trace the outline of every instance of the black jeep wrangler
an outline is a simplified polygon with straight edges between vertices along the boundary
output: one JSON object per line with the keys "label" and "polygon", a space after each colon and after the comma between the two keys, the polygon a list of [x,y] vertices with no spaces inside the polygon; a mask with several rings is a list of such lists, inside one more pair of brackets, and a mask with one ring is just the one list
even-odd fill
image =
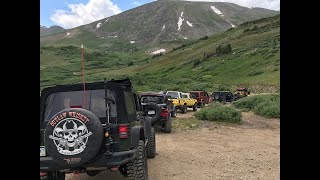
{"label": "black jeep wrangler", "polygon": [[40,179],[61,180],[65,180],[65,173],[78,172],[86,172],[88,175],[93,176],[106,169],[118,169],[122,175],[126,176],[130,179],[148,180],[147,157],[155,157],[156,152],[155,141],[155,132],[151,125],[151,118],[147,116],[142,110],[141,101],[137,93],[132,89],[132,85],[129,79],[104,81],[85,84],[85,91],[83,84],[62,85],[46,88],[42,90],[40,100]]}
{"label": "black jeep wrangler", "polygon": [[156,93],[145,92],[140,94],[141,98],[142,106],[144,110],[144,112],[147,112],[147,115],[151,117],[152,125],[152,126],[159,125],[162,127],[165,133],[171,133],[172,122],[171,118],[175,118],[177,113],[177,110],[171,100],[170,99],[169,101],[168,96],[164,95],[166,94]]}

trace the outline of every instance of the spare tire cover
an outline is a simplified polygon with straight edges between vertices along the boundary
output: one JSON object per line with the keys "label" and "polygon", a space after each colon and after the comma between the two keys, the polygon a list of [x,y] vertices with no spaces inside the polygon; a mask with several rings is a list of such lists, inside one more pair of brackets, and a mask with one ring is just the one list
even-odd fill
{"label": "spare tire cover", "polygon": [[149,102],[148,104],[147,102],[149,112],[150,110],[154,110],[155,112],[155,114],[153,115],[149,115],[147,116],[151,117],[151,121],[153,122],[159,119],[160,118],[160,114],[161,110],[159,106],[157,106],[159,105],[153,102]]}
{"label": "spare tire cover", "polygon": [[91,112],[87,110],[78,108],[69,108],[71,109],[66,109],[56,114],[48,123],[45,130],[45,147],[49,156],[52,157],[54,162],[60,167],[64,167],[66,168],[79,166],[87,162],[93,158],[98,152],[102,144],[103,138],[103,128],[97,116]]}

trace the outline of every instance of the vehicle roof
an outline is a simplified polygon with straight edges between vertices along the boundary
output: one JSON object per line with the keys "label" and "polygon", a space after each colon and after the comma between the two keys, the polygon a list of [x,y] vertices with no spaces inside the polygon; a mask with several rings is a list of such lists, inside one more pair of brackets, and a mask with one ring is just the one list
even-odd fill
{"label": "vehicle roof", "polygon": [[[56,92],[74,91],[78,91],[83,90],[83,83],[74,83],[76,84],[72,84],[58,85],[44,88],[41,92],[44,94],[44,92],[51,92],[49,93]],[[100,89],[104,89],[105,81],[95,81],[97,82],[93,82],[85,83],[85,86],[86,90],[93,90]],[[126,79],[116,80],[109,80],[105,82],[110,82],[115,83],[120,85],[124,88],[132,88],[132,86],[131,82],[127,77]]]}
{"label": "vehicle roof", "polygon": [[152,92],[144,92],[139,94],[141,95],[139,96],[165,96],[165,94],[158,93]]}
{"label": "vehicle roof", "polygon": [[170,92],[181,93],[179,91],[167,91],[166,93]]}
{"label": "vehicle roof", "polygon": [[206,92],[204,91],[189,91],[190,93],[195,92]]}

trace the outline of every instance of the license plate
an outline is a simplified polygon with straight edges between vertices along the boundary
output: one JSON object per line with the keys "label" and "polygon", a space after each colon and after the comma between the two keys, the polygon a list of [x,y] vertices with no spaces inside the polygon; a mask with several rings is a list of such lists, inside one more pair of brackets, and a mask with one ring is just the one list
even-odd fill
{"label": "license plate", "polygon": [[40,158],[42,156],[46,156],[45,149],[44,145],[43,147],[42,145],[40,148]]}
{"label": "license plate", "polygon": [[148,115],[154,115],[155,114],[155,110],[150,110],[152,111],[148,111]]}

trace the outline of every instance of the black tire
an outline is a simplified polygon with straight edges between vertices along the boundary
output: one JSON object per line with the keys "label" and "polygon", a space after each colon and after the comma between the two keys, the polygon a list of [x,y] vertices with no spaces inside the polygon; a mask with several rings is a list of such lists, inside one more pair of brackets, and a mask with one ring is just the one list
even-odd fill
{"label": "black tire", "polygon": [[177,109],[174,107],[173,111],[171,113],[171,117],[174,118],[176,117],[177,113]]}
{"label": "black tire", "polygon": [[47,173],[47,179],[45,180],[65,180],[65,173],[63,172],[56,171],[52,171]]}
{"label": "black tire", "polygon": [[122,165],[118,167],[119,172],[124,176],[127,177],[128,173],[127,175],[127,165],[125,164],[126,165]]}
{"label": "black tire", "polygon": [[153,127],[151,128],[151,132],[149,136],[148,141],[146,148],[147,158],[154,158],[156,155],[156,146],[155,131]]}
{"label": "black tire", "polygon": [[86,171],[87,175],[93,177],[97,175],[102,171],[98,170],[93,170],[91,171]]}
{"label": "black tire", "polygon": [[128,179],[133,180],[148,180],[148,171],[147,164],[146,149],[144,143],[144,141],[140,140],[139,139],[138,152],[136,158],[127,164],[127,173]]}
{"label": "black tire", "polygon": [[100,121],[96,115],[91,112],[84,109],[76,108],[69,108],[71,109],[66,109],[56,114],[48,123],[45,130],[45,147],[47,151],[49,156],[53,158],[54,162],[61,168],[67,168],[78,167],[83,164],[91,160],[98,152],[102,144],[103,138],[103,129]]}
{"label": "black tire", "polygon": [[171,133],[172,125],[172,120],[170,116],[168,116],[166,123],[164,127],[164,132],[167,133]]}
{"label": "black tire", "polygon": [[184,104],[181,108],[181,110],[183,114],[187,112],[187,106],[185,105]]}
{"label": "black tire", "polygon": [[200,108],[203,108],[205,105],[205,103],[203,102],[200,103]]}
{"label": "black tire", "polygon": [[195,103],[192,108],[193,108],[193,111],[197,111],[197,106],[198,108],[197,103]]}
{"label": "black tire", "polygon": [[150,116],[147,114],[150,118],[151,116],[151,122],[153,123],[159,119],[160,118],[160,114],[161,110],[159,106],[155,103],[153,102],[147,103],[148,105],[148,112],[149,110],[153,110],[155,111],[155,115]]}

